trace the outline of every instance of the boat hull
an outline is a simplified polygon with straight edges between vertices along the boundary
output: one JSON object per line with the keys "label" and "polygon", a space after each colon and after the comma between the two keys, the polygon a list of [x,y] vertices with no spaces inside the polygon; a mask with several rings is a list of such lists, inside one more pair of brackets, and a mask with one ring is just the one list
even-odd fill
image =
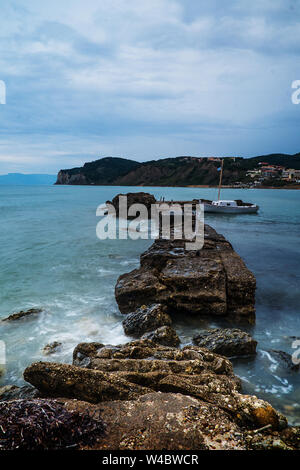
{"label": "boat hull", "polygon": [[232,214],[242,214],[257,213],[259,207],[254,205],[252,206],[238,206],[234,207],[218,206],[210,204],[204,203],[204,212],[211,213]]}

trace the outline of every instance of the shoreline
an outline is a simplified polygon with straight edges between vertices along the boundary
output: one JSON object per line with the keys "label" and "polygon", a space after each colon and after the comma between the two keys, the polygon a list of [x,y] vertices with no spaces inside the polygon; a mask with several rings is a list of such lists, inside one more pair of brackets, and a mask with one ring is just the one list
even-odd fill
{"label": "shoreline", "polygon": [[[108,185],[84,184],[55,184],[52,186],[62,186],[67,187],[71,186],[74,187],[78,186],[81,187],[117,187],[132,188],[136,187],[143,188],[189,188],[210,189],[218,189],[218,185],[195,185],[175,186],[163,185],[165,186],[157,185],[114,185],[116,184]],[[241,188],[233,186],[222,186],[221,189],[250,190],[264,189],[269,190],[267,189],[276,190],[300,190],[300,185],[286,186],[280,187],[266,186],[246,188]]]}

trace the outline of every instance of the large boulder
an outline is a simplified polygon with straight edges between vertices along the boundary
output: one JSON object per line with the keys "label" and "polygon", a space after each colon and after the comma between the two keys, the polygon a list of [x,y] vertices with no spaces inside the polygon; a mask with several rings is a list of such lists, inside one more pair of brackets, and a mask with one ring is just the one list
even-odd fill
{"label": "large boulder", "polygon": [[119,277],[115,290],[116,299],[121,313],[129,313],[138,309],[143,305],[151,305],[159,303],[165,307],[170,314],[177,312],[196,315],[229,316],[242,317],[253,321],[255,313],[255,297],[256,281],[254,276],[247,268],[242,260],[233,249],[231,245],[223,236],[216,233],[214,229],[205,225],[205,242],[202,250],[186,250],[186,240],[167,240],[157,239],[147,251],[141,255],[141,267]]}
{"label": "large boulder", "polygon": [[228,357],[239,356],[252,355],[256,354],[256,350],[257,342],[247,333],[238,329],[227,329],[215,328],[217,329],[205,330],[193,337],[193,343],[198,346],[207,348],[211,351]]}
{"label": "large boulder", "polygon": [[[120,214],[119,206],[120,200],[120,196],[127,196],[127,205],[126,209],[128,214],[129,207],[135,204],[141,204],[145,206],[147,210],[148,218],[152,217],[151,216],[151,207],[156,204],[156,200],[154,196],[148,193],[142,192],[135,193],[119,194],[112,199],[112,201],[107,201],[107,204],[111,204],[115,207],[116,215],[118,218]],[[127,216],[128,219],[136,217],[134,216]]]}
{"label": "large boulder", "polygon": [[127,315],[123,322],[123,326],[125,334],[131,336],[135,337],[139,337],[144,334],[152,331],[163,326],[169,326],[173,323],[170,317],[167,313],[165,313],[161,305],[157,304],[148,307],[144,305],[136,311],[131,313]]}

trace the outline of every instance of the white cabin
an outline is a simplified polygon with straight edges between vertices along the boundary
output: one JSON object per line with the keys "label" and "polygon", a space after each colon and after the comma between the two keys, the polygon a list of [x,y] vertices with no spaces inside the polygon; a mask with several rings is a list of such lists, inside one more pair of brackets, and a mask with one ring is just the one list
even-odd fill
{"label": "white cabin", "polygon": [[221,200],[217,201],[213,201],[212,204],[212,205],[222,207],[238,207],[236,201],[230,200]]}

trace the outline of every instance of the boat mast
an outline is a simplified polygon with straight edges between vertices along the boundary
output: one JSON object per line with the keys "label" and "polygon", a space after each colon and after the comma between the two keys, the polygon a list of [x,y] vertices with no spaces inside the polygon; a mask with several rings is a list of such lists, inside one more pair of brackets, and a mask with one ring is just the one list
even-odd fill
{"label": "boat mast", "polygon": [[224,161],[222,158],[222,162],[220,176],[219,184],[218,195],[218,201],[220,200],[220,196],[222,181],[223,173]]}

